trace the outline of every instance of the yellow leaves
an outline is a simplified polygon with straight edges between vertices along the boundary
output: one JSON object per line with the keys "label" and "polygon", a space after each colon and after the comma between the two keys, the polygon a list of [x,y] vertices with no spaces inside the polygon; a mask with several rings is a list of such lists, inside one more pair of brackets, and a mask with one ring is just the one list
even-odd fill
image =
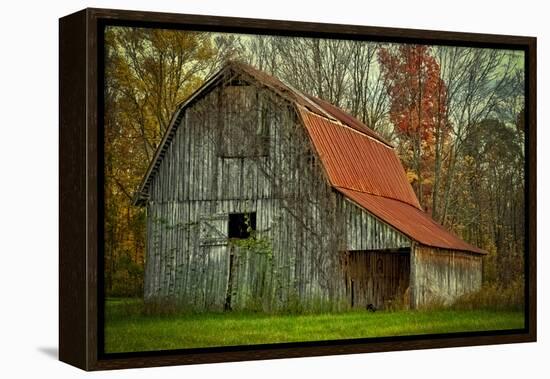
{"label": "yellow leaves", "polygon": [[468,165],[474,165],[475,163],[475,158],[469,155],[465,155],[465,157],[463,159],[465,164]]}
{"label": "yellow leaves", "polygon": [[214,48],[213,47],[210,43],[206,43],[202,45],[201,45],[197,52],[197,59],[204,60],[210,59],[214,56],[215,52]]}
{"label": "yellow leaves", "polygon": [[411,171],[407,171],[406,173],[407,179],[410,182],[408,183],[412,183],[418,180],[418,175],[415,173]]}
{"label": "yellow leaves", "polygon": [[[422,175],[421,181],[422,185],[426,187],[426,188],[430,187],[433,183],[433,174],[427,172],[423,172]],[[410,184],[414,183],[419,181],[419,177],[417,173],[413,171],[407,169],[406,173],[407,179]]]}
{"label": "yellow leaves", "polygon": [[431,185],[433,182],[432,178],[423,178],[422,183],[425,185]]}

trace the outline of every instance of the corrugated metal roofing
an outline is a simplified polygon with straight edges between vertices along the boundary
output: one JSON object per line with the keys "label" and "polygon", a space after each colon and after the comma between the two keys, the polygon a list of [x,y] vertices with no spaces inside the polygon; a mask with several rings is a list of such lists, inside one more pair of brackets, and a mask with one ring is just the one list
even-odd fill
{"label": "corrugated metal roofing", "polygon": [[341,122],[350,127],[358,131],[366,134],[389,146],[389,147],[393,147],[391,144],[364,124],[346,112],[330,103],[324,100],[308,95],[308,97],[323,109],[334,117]]}
{"label": "corrugated metal roofing", "polygon": [[485,251],[469,244],[462,240],[445,229],[437,223],[427,214],[421,210],[399,201],[392,199],[343,188],[337,188],[342,194],[363,208],[367,210],[382,220],[400,231],[412,239],[422,244],[434,247],[472,252],[480,254],[486,254]]}
{"label": "corrugated metal roofing", "polygon": [[303,109],[299,109],[300,115],[325,168],[332,186],[339,187],[395,199],[419,208],[420,206],[416,196],[406,177],[405,171],[394,149],[376,139],[349,127],[345,126]]}
{"label": "corrugated metal roofing", "polygon": [[[330,184],[350,200],[417,242],[429,246],[485,254],[486,252],[465,242],[445,229],[423,211],[413,190],[407,179],[404,169],[394,149],[384,141],[373,137],[369,133],[361,132],[357,126],[353,128],[347,124],[348,118],[343,118],[337,122],[326,118],[298,106],[298,112],[326,171]],[[336,116],[338,112],[330,112]]]}

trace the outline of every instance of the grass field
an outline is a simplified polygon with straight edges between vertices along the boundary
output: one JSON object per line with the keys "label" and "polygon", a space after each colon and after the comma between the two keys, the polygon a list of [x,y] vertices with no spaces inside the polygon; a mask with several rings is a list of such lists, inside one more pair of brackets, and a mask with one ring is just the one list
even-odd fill
{"label": "grass field", "polygon": [[189,348],[309,341],[409,335],[513,329],[523,328],[524,323],[523,312],[519,311],[464,310],[404,311],[372,313],[360,310],[342,313],[307,315],[269,315],[253,313],[217,313],[177,314],[161,316],[150,316],[142,314],[139,300],[108,299],[106,303],[105,326],[105,352],[124,352],[162,350]]}

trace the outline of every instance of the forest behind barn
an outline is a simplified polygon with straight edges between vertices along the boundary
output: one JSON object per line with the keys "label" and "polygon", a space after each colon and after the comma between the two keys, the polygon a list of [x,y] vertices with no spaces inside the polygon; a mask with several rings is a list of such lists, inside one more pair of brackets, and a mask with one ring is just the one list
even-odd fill
{"label": "forest behind barn", "polygon": [[488,251],[489,255],[484,261],[484,282],[499,285],[522,281],[524,236],[524,72],[522,52],[458,47],[395,45],[366,42],[234,35],[115,27],[106,29],[105,134],[105,287],[107,296],[142,296],[145,248],[145,215],[143,209],[131,205],[134,194],[178,104],[195,90],[228,59],[244,61],[281,79],[299,90],[326,100],[346,110],[395,145],[420,203],[435,219],[467,241]]}

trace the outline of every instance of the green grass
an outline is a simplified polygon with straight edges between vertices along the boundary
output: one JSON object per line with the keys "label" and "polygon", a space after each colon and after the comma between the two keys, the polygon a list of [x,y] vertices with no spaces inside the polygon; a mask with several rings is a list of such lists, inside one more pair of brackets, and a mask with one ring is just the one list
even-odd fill
{"label": "green grass", "polygon": [[443,310],[380,312],[372,313],[360,310],[341,313],[306,315],[270,315],[254,313],[212,313],[178,314],[159,316],[144,315],[141,311],[141,302],[137,300],[121,300],[109,299],[106,303],[105,334],[105,352],[117,352],[148,351],[190,348],[326,340],[459,332],[515,329],[523,328],[524,322],[523,311],[465,310]]}

